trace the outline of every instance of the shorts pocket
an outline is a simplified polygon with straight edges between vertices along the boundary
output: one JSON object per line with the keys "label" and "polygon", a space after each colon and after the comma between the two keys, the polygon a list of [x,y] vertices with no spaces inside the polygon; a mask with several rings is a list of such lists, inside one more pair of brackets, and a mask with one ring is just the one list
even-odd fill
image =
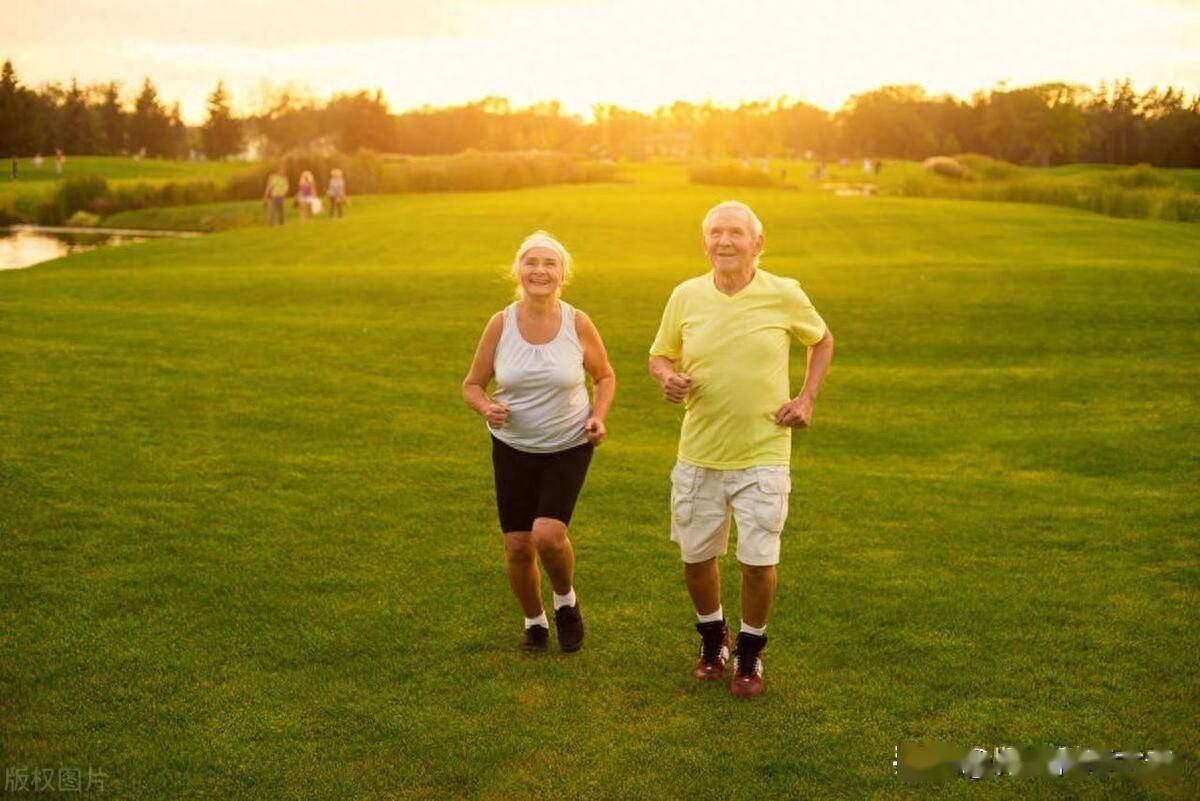
{"label": "shorts pocket", "polygon": [[679,526],[685,526],[689,524],[693,515],[695,504],[695,497],[700,481],[700,468],[683,462],[677,462],[671,474],[672,487],[671,494],[671,507],[673,521]]}
{"label": "shorts pocket", "polygon": [[790,471],[785,467],[758,467],[757,472],[757,491],[755,509],[755,517],[760,526],[769,532],[778,533],[783,529],[788,511],[788,500],[791,488]]}

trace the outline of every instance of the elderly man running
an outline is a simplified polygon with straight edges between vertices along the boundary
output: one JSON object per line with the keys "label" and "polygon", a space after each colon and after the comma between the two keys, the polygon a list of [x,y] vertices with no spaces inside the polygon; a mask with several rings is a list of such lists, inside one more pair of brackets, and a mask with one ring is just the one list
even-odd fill
{"label": "elderly man running", "polygon": [[[729,652],[729,639],[721,603],[717,557],[726,553],[731,509],[738,529],[737,557],[742,571],[741,621],[731,691],[736,697],[758,696],[763,690],[761,652],[766,643],[765,628],[775,589],[781,534],[787,515],[790,473],[791,428],[810,426],[815,400],[832,358],[833,336],[795,280],[776,276],[757,267],[764,245],[762,223],[747,205],[727,200],[709,211],[702,224],[702,246],[714,270],[677,285],[668,300],[657,336],[650,350],[649,368],[668,401],[685,405],[677,462],[672,472],[671,539],[681,546],[685,581],[698,616],[701,651],[692,676],[704,680],[721,679]],[[798,395],[791,399],[788,373],[790,340],[794,337],[808,346],[806,380]]]}

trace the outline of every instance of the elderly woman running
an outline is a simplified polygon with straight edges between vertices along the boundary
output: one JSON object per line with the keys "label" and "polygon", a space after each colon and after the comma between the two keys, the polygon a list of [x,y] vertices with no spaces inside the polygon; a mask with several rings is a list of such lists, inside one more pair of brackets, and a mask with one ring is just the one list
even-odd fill
{"label": "elderly woman running", "polygon": [[[595,447],[605,439],[605,420],[615,394],[615,378],[599,333],[588,316],[560,299],[561,289],[570,272],[571,260],[564,246],[540,230],[522,241],[512,267],[519,299],[491,317],[483,333],[461,392],[465,401],[485,420],[491,436],[497,505],[504,539],[506,576],[526,618],[522,650],[540,651],[547,649],[549,626],[542,600],[538,559],[547,573],[553,589],[555,625],[561,650],[572,653],[582,646],[584,627],[573,585],[574,553],[567,529]],[[593,379],[593,398],[590,404],[585,384],[585,370]],[[494,377],[497,385],[490,399],[485,390]]]}

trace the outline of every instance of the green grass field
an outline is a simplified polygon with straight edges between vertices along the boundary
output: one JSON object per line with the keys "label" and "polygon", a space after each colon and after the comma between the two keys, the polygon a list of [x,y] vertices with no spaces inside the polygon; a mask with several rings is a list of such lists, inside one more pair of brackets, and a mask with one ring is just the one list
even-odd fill
{"label": "green grass field", "polygon": [[[1020,780],[946,784],[912,792],[920,798],[1193,798],[1200,789],[1197,471],[1200,428],[1200,228],[1031,206],[637,183],[513,192],[376,198],[345,219],[100,250],[0,277],[0,763],[20,766],[97,766],[109,792],[119,798],[892,798],[910,794],[891,774],[893,746],[913,737],[984,746],[1032,743],[1173,748],[1185,764],[1177,781]],[[753,203],[767,225],[766,269],[799,279],[837,336],[837,352],[810,430],[794,434],[793,495],[766,658],[768,694],[748,704],[690,678],[696,635],[668,525],[667,494],[680,410],[661,401],[644,358],[671,286],[705,269],[697,225],[707,207],[732,194]],[[572,525],[588,643],[574,656],[518,654],[520,615],[504,580],[485,429],[459,398],[459,387],[485,319],[512,296],[503,270],[521,236],[544,226],[576,252],[579,274],[565,296],[597,321],[618,374],[617,403]],[[725,586],[725,609],[737,609],[737,584]]]}
{"label": "green grass field", "polygon": [[[1128,168],[1119,165],[1099,164],[1071,164],[1047,168],[1023,167],[1022,172],[1028,175],[1044,174],[1054,176],[1069,176],[1095,180],[1099,180],[1107,174]],[[1200,170],[1169,168],[1156,168],[1156,171],[1168,177],[1181,187],[1200,192]]]}
{"label": "green grass field", "polygon": [[56,173],[53,156],[45,157],[41,171],[33,168],[32,159],[20,159],[18,181],[11,180],[8,160],[3,162],[4,170],[0,175],[0,209],[11,208],[25,215],[33,215],[40,203],[50,200],[62,180],[73,176],[96,175],[104,178],[112,185],[139,183],[159,184],[169,181],[208,180],[220,183],[251,168],[246,162],[193,162],[163,159],[137,159],[121,157],[67,156],[62,176]]}
{"label": "green grass field", "polygon": [[[879,174],[864,175],[859,161],[852,161],[845,165],[828,164],[825,179],[817,180],[809,177],[813,167],[812,163],[780,160],[769,162],[772,177],[784,176],[793,189],[812,192],[828,191],[836,187],[854,188],[869,185],[882,195],[1041,204],[1085,210],[1121,218],[1146,219],[1195,223],[1200,221],[1200,170],[1127,167],[1117,165],[1075,164],[1044,168],[1009,165],[1002,162],[992,162],[992,166],[1008,172],[1001,177],[977,170],[960,179],[944,177],[924,169],[921,162],[888,159]],[[962,158],[969,164],[970,156]]]}
{"label": "green grass field", "polygon": [[[34,170],[31,159],[21,159],[18,183],[53,183],[73,175],[97,175],[109,181],[136,180],[156,181],[177,180],[207,180],[222,181],[247,170],[246,162],[192,161],[151,158],[142,159],[102,156],[67,156],[62,176],[55,173],[54,158],[46,156],[41,170]],[[3,174],[5,184],[9,184],[9,173],[7,168]]]}

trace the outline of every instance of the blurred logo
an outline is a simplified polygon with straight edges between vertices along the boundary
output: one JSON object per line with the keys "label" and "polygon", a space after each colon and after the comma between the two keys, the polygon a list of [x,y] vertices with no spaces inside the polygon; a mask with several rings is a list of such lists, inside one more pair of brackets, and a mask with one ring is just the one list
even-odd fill
{"label": "blurred logo", "polygon": [[893,764],[894,771],[903,780],[911,784],[948,781],[958,779],[980,780],[1007,777],[1034,778],[1053,778],[1076,774],[1086,774],[1102,779],[1120,776],[1143,778],[1177,775],[1175,753],[1169,749],[1104,749],[1043,744],[1015,746],[1001,745],[990,748],[970,747],[938,742],[925,743],[909,741],[896,745]]}

